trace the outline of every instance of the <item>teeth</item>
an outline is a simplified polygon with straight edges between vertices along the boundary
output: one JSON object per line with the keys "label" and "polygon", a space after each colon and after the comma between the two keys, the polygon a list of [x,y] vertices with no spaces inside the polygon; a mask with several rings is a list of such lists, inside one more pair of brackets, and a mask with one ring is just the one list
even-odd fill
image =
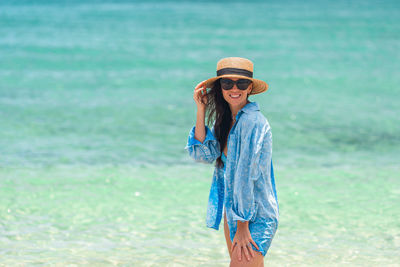
{"label": "teeth", "polygon": [[229,95],[233,98],[237,98],[240,97],[240,94],[236,95]]}

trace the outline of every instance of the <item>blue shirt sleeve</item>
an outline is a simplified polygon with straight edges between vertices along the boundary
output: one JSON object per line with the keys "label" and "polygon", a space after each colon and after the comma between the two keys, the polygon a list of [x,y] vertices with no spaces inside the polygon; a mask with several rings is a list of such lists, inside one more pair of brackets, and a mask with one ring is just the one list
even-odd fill
{"label": "blue shirt sleeve", "polygon": [[206,130],[206,135],[205,139],[203,143],[198,140],[194,137],[195,135],[195,126],[193,126],[189,133],[187,144],[185,148],[189,154],[195,161],[207,163],[211,163],[215,160],[220,156],[220,146],[214,135],[214,126],[210,130],[208,126],[205,126]]}
{"label": "blue shirt sleeve", "polygon": [[255,216],[256,206],[254,192],[254,184],[263,174],[263,169],[268,166],[265,166],[267,158],[268,157],[270,163],[271,161],[272,144],[269,139],[271,138],[269,124],[262,124],[256,123],[252,125],[247,125],[240,130],[240,152],[237,161],[237,166],[234,179],[233,192],[233,203],[232,207],[233,221],[250,221]]}

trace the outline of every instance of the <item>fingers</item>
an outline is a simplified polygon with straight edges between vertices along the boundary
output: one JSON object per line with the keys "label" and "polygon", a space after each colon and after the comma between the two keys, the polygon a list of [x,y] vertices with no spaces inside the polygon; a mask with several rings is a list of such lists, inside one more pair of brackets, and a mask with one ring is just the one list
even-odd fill
{"label": "fingers", "polygon": [[195,90],[195,92],[197,88],[198,89],[201,87],[205,89],[206,84],[205,81],[204,81],[200,82],[200,83],[196,85]]}
{"label": "fingers", "polygon": [[196,89],[194,92],[195,95],[197,96],[201,96],[204,91],[204,89],[202,88],[198,88],[200,89]]}
{"label": "fingers", "polygon": [[239,261],[241,261],[241,259],[242,249],[239,245],[236,250],[238,252],[236,253]]}
{"label": "fingers", "polygon": [[254,240],[250,240],[250,241],[259,251],[259,248],[255,241]]}
{"label": "fingers", "polygon": [[[243,250],[243,254],[246,259],[250,262],[252,257],[253,259],[256,255],[255,250],[253,250],[252,245],[253,244],[256,249],[259,250],[259,246],[257,244],[251,237],[245,238],[239,238],[239,242],[238,240],[235,235],[235,237],[232,243],[231,250],[231,255],[236,255],[238,260],[238,261],[242,261],[242,248]],[[236,253],[235,251],[236,248]]]}
{"label": "fingers", "polygon": [[[235,255],[236,254],[239,262],[240,261],[242,260],[242,249],[244,254],[243,256],[248,260],[246,261],[250,261],[250,255],[251,255],[252,259],[254,257],[254,253],[251,247],[248,247],[251,245],[240,245],[237,243],[236,243],[232,246],[231,253],[234,253],[236,247],[236,251]],[[250,250],[250,254],[249,253]]]}
{"label": "fingers", "polygon": [[195,87],[194,92],[194,97],[195,101],[204,105],[206,105],[208,102],[208,100],[206,96],[207,94],[207,90],[205,81],[202,81]]}
{"label": "fingers", "polygon": [[203,87],[199,87],[201,88],[196,88],[195,91],[195,93],[203,92],[207,90]]}
{"label": "fingers", "polygon": [[198,96],[202,96],[206,95],[207,91],[206,88],[200,87],[202,88],[195,89],[194,93],[196,93],[194,94]]}
{"label": "fingers", "polygon": [[207,98],[205,94],[203,95],[199,94],[197,97],[202,104],[207,104]]}
{"label": "fingers", "polygon": [[252,258],[253,256],[254,258],[254,253],[252,248],[251,247],[250,243],[247,247],[248,247]]}
{"label": "fingers", "polygon": [[[248,252],[249,249],[246,244],[243,248],[244,253],[247,260],[248,261],[250,261],[249,253]],[[251,248],[250,249],[251,251]]]}
{"label": "fingers", "polygon": [[194,91],[194,94],[197,96],[203,96],[205,95],[207,91],[206,92],[206,88],[202,87],[198,88],[197,87]]}
{"label": "fingers", "polygon": [[194,90],[194,95],[193,97],[195,101],[198,105],[204,106],[207,104],[208,100],[206,96],[207,94],[206,85],[205,81],[203,81],[196,85],[196,86]]}

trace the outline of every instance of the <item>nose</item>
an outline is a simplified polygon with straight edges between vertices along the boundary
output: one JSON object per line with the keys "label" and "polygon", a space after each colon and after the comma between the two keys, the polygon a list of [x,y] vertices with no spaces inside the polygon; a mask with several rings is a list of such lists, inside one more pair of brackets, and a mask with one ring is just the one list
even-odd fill
{"label": "nose", "polygon": [[235,83],[230,91],[233,92],[239,92],[242,90],[239,90],[236,83]]}

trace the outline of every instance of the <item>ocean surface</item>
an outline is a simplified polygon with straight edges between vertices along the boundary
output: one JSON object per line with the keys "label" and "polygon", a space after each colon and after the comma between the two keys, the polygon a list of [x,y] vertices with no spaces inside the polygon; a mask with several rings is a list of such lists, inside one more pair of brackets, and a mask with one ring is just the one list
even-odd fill
{"label": "ocean surface", "polygon": [[268,92],[248,98],[257,102],[270,123],[273,135],[273,158],[280,213],[279,227],[265,260],[266,266],[400,266],[400,1],[318,1],[260,1],[256,2],[222,1],[67,1],[0,1],[0,266],[228,266],[230,261],[225,241],[222,221],[219,232],[205,226],[206,209],[214,165],[193,162],[184,149],[189,131],[195,123],[196,107],[192,96],[196,84],[215,75],[217,61],[222,57],[237,56],[250,58],[255,63],[254,76],[270,84]]}

